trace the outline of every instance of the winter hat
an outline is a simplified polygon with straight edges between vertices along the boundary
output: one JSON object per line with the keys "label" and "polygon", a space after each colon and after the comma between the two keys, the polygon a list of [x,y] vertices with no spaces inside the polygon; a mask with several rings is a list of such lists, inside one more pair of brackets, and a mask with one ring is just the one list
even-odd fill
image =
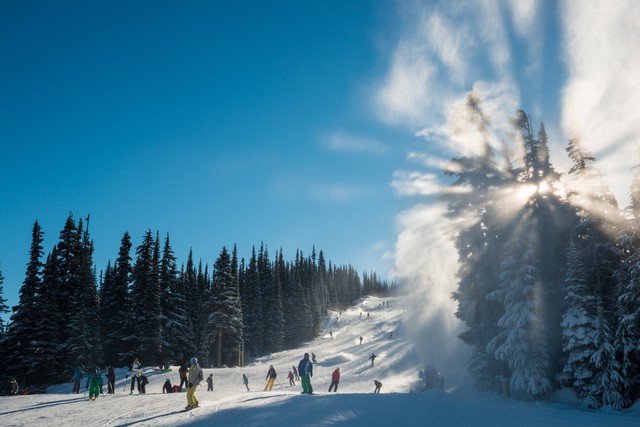
{"label": "winter hat", "polygon": [[170,378],[166,378],[166,382],[170,382]]}
{"label": "winter hat", "polygon": [[196,357],[192,357],[190,360],[190,362],[192,365],[197,364],[198,361]]}

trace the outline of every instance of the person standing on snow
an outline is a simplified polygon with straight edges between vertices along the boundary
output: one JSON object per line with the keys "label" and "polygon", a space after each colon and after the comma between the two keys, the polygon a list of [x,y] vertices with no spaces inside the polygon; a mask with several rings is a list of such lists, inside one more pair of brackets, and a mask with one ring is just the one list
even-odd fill
{"label": "person standing on snow", "polygon": [[108,390],[108,394],[114,394],[115,392],[115,375],[114,368],[110,366],[109,366],[107,370]]}
{"label": "person standing on snow", "polygon": [[213,391],[213,383],[212,374],[210,374],[209,377],[207,377],[206,381],[208,386],[207,389],[207,391]]}
{"label": "person standing on snow", "polygon": [[89,390],[89,400],[96,400],[100,392],[101,376],[103,376],[99,373],[97,368],[93,368],[91,372],[87,379],[86,388],[90,389]]}
{"label": "person standing on snow", "polygon": [[199,367],[197,357],[192,357],[190,361],[191,366],[188,371],[187,378],[188,383],[187,386],[187,405],[185,410],[193,409],[199,406],[199,402],[195,395],[196,386],[197,387],[203,379],[203,370]]}
{"label": "person standing on snow", "polygon": [[371,367],[375,366],[374,365],[374,361],[377,356],[376,356],[373,352],[369,358],[371,361]]}
{"label": "person standing on snow", "polygon": [[299,381],[300,379],[297,368],[294,366],[292,366],[293,373],[296,381]]}
{"label": "person standing on snow", "polygon": [[180,366],[178,371],[180,376],[180,390],[182,390],[183,385],[186,387],[188,383],[187,380],[187,376],[188,370],[186,361],[184,361]]}
{"label": "person standing on snow", "polygon": [[72,380],[73,382],[72,393],[78,394],[81,386],[81,381],[83,377],[83,372],[81,367],[77,366],[74,370],[74,372]]}
{"label": "person standing on snow", "polygon": [[288,377],[290,386],[295,386],[294,378],[294,374],[290,371],[289,370]]}
{"label": "person standing on snow", "polygon": [[249,384],[249,381],[246,375],[244,373],[242,374],[243,378],[243,383],[248,391],[250,391],[248,384]]}
{"label": "person standing on snow", "polygon": [[11,388],[11,394],[13,395],[17,395],[19,390],[19,386],[17,381],[16,378],[12,378],[11,382],[10,380]]}
{"label": "person standing on snow", "polygon": [[138,359],[139,358],[134,358],[134,360],[130,368],[129,375],[131,375],[131,381],[130,394],[132,394],[135,388],[135,383],[137,382],[138,387],[138,391],[140,391],[140,379],[138,375],[137,375],[140,371],[142,367]]}
{"label": "person standing on snow", "polygon": [[272,390],[272,388],[277,376],[276,372],[273,366],[271,364],[265,379],[267,382],[263,391]]}
{"label": "person standing on snow", "polygon": [[380,392],[381,386],[382,388],[382,383],[377,380],[374,380],[375,387],[374,392],[374,394],[379,394]]}
{"label": "person standing on snow", "polygon": [[331,392],[333,387],[335,393],[337,391],[340,378],[340,371],[339,367],[337,367],[332,374],[332,381],[330,386],[328,392]]}
{"label": "person standing on snow", "polygon": [[301,380],[302,387],[303,389],[302,394],[313,394],[313,390],[309,379],[313,376],[313,365],[309,358],[309,354],[305,352],[303,359],[299,363],[298,369]]}
{"label": "person standing on snow", "polygon": [[145,376],[143,371],[139,371],[139,393],[142,394],[146,394],[146,386],[149,382],[147,377]]}

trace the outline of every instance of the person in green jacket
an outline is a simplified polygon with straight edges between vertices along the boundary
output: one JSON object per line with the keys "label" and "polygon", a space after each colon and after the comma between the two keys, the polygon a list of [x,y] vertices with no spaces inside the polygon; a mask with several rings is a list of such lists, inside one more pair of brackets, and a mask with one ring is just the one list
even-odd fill
{"label": "person in green jacket", "polygon": [[86,388],[90,389],[89,390],[89,400],[96,400],[100,392],[100,386],[102,381],[101,376],[98,372],[97,368],[93,368],[91,372],[87,379]]}

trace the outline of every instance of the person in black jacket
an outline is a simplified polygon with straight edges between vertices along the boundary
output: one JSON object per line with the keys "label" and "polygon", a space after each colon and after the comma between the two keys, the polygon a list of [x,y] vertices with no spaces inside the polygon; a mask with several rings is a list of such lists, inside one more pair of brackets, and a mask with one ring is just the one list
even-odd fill
{"label": "person in black jacket", "polygon": [[115,373],[113,367],[109,366],[108,366],[107,370],[108,390],[108,394],[114,394],[115,390]]}
{"label": "person in black jacket", "polygon": [[276,379],[277,375],[273,365],[270,365],[267,375],[265,379],[266,381],[267,379],[267,383],[265,386],[264,391],[271,390]]}
{"label": "person in black jacket", "polygon": [[166,393],[171,393],[173,392],[173,388],[171,382],[169,378],[166,378],[165,382],[163,386],[163,394]]}

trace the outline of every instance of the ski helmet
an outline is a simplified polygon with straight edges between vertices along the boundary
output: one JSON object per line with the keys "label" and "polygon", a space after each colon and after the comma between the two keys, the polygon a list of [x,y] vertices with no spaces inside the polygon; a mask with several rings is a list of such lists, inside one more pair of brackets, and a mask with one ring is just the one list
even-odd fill
{"label": "ski helmet", "polygon": [[198,361],[196,357],[192,357],[190,360],[190,362],[192,365],[197,364],[197,360]]}

